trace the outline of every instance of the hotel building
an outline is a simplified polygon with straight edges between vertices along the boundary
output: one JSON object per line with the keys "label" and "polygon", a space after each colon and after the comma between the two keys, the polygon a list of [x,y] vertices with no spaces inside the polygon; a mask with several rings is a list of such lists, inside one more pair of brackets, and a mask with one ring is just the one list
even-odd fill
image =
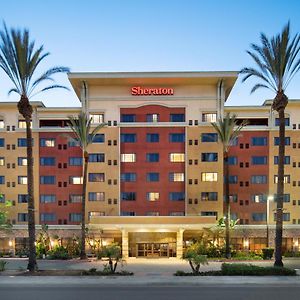
{"label": "hotel building", "polygon": [[[201,230],[215,226],[218,219],[223,216],[223,158],[222,147],[211,124],[228,112],[236,114],[240,123],[247,118],[248,124],[230,150],[230,197],[232,218],[240,220],[233,233],[232,244],[237,249],[257,250],[268,245],[274,245],[274,210],[276,206],[276,177],[278,158],[278,117],[271,109],[271,101],[266,101],[260,106],[231,106],[225,105],[237,78],[237,72],[136,72],[131,73],[69,73],[69,79],[81,103],[81,107],[45,107],[42,102],[32,102],[34,110],[32,122],[34,145],[34,184],[37,230],[44,224],[49,225],[50,236],[57,236],[66,241],[80,235],[82,176],[82,153],[80,148],[69,139],[68,117],[84,111],[91,117],[94,125],[105,122],[106,126],[100,130],[89,149],[90,156],[89,160],[86,214],[89,230],[95,236],[100,235],[106,243],[114,241],[121,243],[124,257],[181,257],[186,244],[198,235]],[[9,221],[13,224],[13,233],[0,232],[0,251],[18,251],[26,246],[27,237],[26,154],[25,123],[17,110],[16,102],[1,102],[0,109],[0,185],[1,201],[10,200],[12,205],[9,209]],[[284,250],[298,250],[300,234],[300,161],[299,157],[300,145],[300,100],[290,100],[286,110],[286,136],[284,226]]]}

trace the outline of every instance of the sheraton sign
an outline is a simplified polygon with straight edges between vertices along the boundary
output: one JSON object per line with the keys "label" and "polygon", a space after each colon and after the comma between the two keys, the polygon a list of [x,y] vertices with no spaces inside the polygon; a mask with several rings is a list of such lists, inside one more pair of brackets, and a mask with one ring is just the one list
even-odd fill
{"label": "sheraton sign", "polygon": [[174,89],[172,88],[143,88],[138,86],[136,87],[132,87],[131,90],[131,94],[134,96],[144,96],[149,95],[153,96],[164,95],[173,95],[174,93]]}

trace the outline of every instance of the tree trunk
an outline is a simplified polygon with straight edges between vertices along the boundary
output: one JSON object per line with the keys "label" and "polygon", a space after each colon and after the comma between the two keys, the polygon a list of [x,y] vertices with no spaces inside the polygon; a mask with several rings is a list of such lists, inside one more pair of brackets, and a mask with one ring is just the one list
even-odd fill
{"label": "tree trunk", "polygon": [[81,227],[81,246],[80,259],[86,259],[86,249],[85,245],[86,235],[85,217],[86,199],[87,180],[87,176],[88,166],[89,156],[87,152],[85,150],[84,152],[84,168],[83,177],[82,196],[82,208],[81,212],[82,216]]}
{"label": "tree trunk", "polygon": [[284,184],[284,168],[285,146],[285,120],[284,107],[279,110],[279,143],[278,166],[278,174],[277,193],[276,202],[277,200],[276,217],[276,226],[275,249],[275,261],[274,266],[283,267],[282,256],[282,243],[283,221],[283,206]]}
{"label": "tree trunk", "polygon": [[231,258],[230,243],[230,208],[229,189],[229,171],[228,158],[228,154],[226,151],[224,154],[224,188],[225,208],[225,255],[227,259]]}
{"label": "tree trunk", "polygon": [[34,186],[33,165],[32,132],[31,125],[32,113],[33,111],[28,99],[26,96],[22,95],[20,100],[18,103],[18,109],[25,119],[26,125],[26,140],[27,144],[26,148],[27,152],[27,180],[28,202],[28,224],[29,246],[29,257],[27,269],[31,272],[37,271],[36,252],[36,248],[35,243],[36,239],[35,226],[35,214],[34,191]]}

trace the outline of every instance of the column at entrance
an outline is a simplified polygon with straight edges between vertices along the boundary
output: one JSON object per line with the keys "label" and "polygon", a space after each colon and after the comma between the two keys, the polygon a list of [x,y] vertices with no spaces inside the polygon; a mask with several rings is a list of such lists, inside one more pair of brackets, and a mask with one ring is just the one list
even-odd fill
{"label": "column at entrance", "polygon": [[183,255],[183,237],[184,229],[180,229],[177,231],[177,235],[176,252],[176,257],[181,259]]}
{"label": "column at entrance", "polygon": [[122,229],[122,255],[124,259],[128,258],[129,254],[129,238],[128,231],[127,231],[124,229]]}

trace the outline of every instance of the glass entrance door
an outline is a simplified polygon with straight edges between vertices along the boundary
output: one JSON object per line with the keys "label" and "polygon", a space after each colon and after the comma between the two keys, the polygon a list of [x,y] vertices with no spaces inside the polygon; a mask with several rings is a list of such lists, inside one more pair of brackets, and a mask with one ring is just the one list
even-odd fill
{"label": "glass entrance door", "polygon": [[160,257],[169,257],[169,244],[167,243],[137,243],[136,248],[137,246],[137,257],[147,257],[151,258]]}

